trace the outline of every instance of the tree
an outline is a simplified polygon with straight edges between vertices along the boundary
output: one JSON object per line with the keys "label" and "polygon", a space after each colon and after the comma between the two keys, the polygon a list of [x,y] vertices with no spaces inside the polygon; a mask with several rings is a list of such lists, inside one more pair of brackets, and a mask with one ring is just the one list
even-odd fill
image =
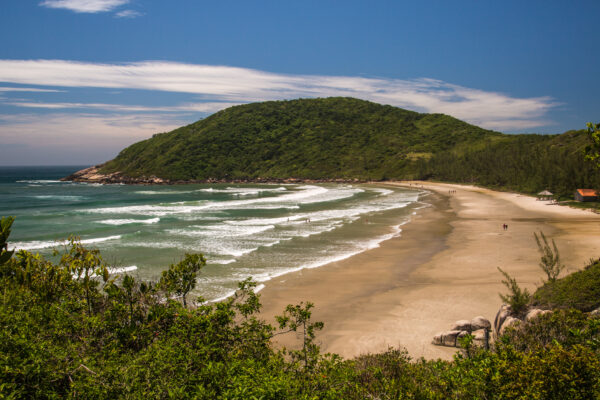
{"label": "tree", "polygon": [[506,272],[499,267],[498,266],[498,270],[502,273],[505,278],[502,282],[511,292],[507,295],[499,294],[502,301],[510,305],[513,312],[517,315],[525,314],[523,313],[527,308],[531,300],[531,296],[527,289],[521,289],[517,283],[515,278],[512,277]]}
{"label": "tree", "polygon": [[195,288],[197,274],[206,263],[206,261],[202,254],[190,254],[186,253],[183,260],[176,264],[171,264],[168,270],[163,271],[159,281],[158,286],[169,294],[174,293],[178,296],[181,296],[185,307],[187,307],[186,295]]}
{"label": "tree", "polygon": [[300,304],[296,305],[289,304],[286,308],[283,315],[275,317],[279,325],[280,329],[287,329],[281,333],[293,331],[301,330],[303,338],[303,345],[301,350],[297,351],[291,351],[292,359],[301,359],[304,363],[304,369],[313,368],[318,358],[320,349],[318,345],[314,343],[316,331],[322,330],[324,326],[324,322],[311,322],[312,311],[314,304],[308,301],[305,305],[302,301]]}
{"label": "tree", "polygon": [[10,229],[14,221],[14,217],[2,217],[0,221],[0,265],[5,264],[12,256],[15,250],[8,251],[8,238],[10,234]]}
{"label": "tree", "polygon": [[546,274],[549,282],[554,282],[565,267],[560,261],[560,257],[558,249],[553,238],[552,241],[552,247],[550,247],[546,237],[542,231],[540,231],[540,237],[534,231],[534,235],[540,254],[541,252],[541,260],[539,266]]}
{"label": "tree", "polygon": [[[102,258],[98,249],[88,249],[83,246],[79,237],[71,236],[68,241],[68,247],[66,252],[62,254],[60,261],[60,265],[74,277],[81,285],[83,289],[87,306],[88,314],[93,314],[95,298],[99,297],[99,293],[97,289],[98,283],[97,277],[101,277],[105,284],[109,279],[109,272],[107,267]],[[59,255],[55,249],[54,256]]]}
{"label": "tree", "polygon": [[600,168],[600,123],[592,124],[594,123],[587,123],[587,133],[591,143],[585,147],[585,159],[593,163],[596,168]]}

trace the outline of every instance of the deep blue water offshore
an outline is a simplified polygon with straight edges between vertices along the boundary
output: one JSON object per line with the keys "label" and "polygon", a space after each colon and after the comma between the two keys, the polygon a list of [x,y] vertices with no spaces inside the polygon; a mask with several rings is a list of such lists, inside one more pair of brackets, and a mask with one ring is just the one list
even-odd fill
{"label": "deep blue water offshore", "polygon": [[16,216],[8,248],[24,249],[50,256],[53,248],[61,248],[62,241],[71,235],[78,235],[87,246],[98,248],[115,273],[127,272],[145,279],[156,279],[169,264],[179,261],[185,252],[202,252],[208,261],[198,280],[197,293],[207,299],[217,299],[230,294],[239,281],[251,276],[260,283],[294,270],[317,267],[378,246],[381,242],[400,234],[402,225],[424,204],[419,201],[421,192],[409,189],[346,184],[246,185],[233,184],[153,186],[108,185],[62,182],[58,180],[84,167],[0,167],[0,216]]}

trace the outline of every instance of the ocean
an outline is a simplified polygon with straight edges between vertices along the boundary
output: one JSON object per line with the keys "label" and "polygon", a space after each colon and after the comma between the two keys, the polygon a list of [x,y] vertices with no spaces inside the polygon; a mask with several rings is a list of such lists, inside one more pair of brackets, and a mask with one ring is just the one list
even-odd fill
{"label": "ocean", "polygon": [[205,184],[145,186],[109,185],[63,182],[58,180],[86,166],[56,167],[0,167],[0,216],[16,216],[8,248],[28,250],[52,258],[53,249],[64,249],[64,239],[76,234],[87,247],[98,248],[113,273],[129,273],[142,279],[156,280],[164,269],[180,260],[185,253],[203,253],[208,263],[200,273],[195,293],[209,300],[225,298],[235,290],[239,281],[251,277],[261,284],[275,277],[305,268],[315,268],[379,246],[381,242],[401,234],[402,226],[425,204],[419,200],[423,192],[412,189],[356,184]]}

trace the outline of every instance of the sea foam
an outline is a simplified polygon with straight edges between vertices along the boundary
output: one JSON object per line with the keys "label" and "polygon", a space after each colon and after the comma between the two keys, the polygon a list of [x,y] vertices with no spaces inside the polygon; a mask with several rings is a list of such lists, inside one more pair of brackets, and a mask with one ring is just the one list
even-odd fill
{"label": "sea foam", "polygon": [[159,222],[160,218],[156,217],[156,218],[147,219],[143,220],[133,219],[110,219],[98,221],[97,222],[102,224],[118,226],[118,225],[135,224],[154,224]]}
{"label": "sea foam", "polygon": [[[64,240],[56,240],[52,241],[39,241],[17,242],[12,243],[11,250],[27,250],[40,249],[51,248],[60,246],[68,244],[68,241]],[[101,238],[94,238],[81,240],[81,244],[91,244],[104,242],[112,240],[116,240],[121,239],[122,235],[114,235],[110,236]]]}

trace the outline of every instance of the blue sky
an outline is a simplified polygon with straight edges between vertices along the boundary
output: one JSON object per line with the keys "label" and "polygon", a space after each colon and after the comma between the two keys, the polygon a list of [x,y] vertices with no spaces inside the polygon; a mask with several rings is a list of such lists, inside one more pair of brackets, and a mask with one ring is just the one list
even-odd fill
{"label": "blue sky", "polygon": [[151,0],[2,0],[0,14],[0,165],[93,164],[113,158],[124,146],[199,119],[231,105],[257,101],[303,97],[352,96],[422,112],[441,112],[487,128],[508,132],[558,133],[584,127],[586,122],[600,120],[599,1],[301,1],[249,1]]}

